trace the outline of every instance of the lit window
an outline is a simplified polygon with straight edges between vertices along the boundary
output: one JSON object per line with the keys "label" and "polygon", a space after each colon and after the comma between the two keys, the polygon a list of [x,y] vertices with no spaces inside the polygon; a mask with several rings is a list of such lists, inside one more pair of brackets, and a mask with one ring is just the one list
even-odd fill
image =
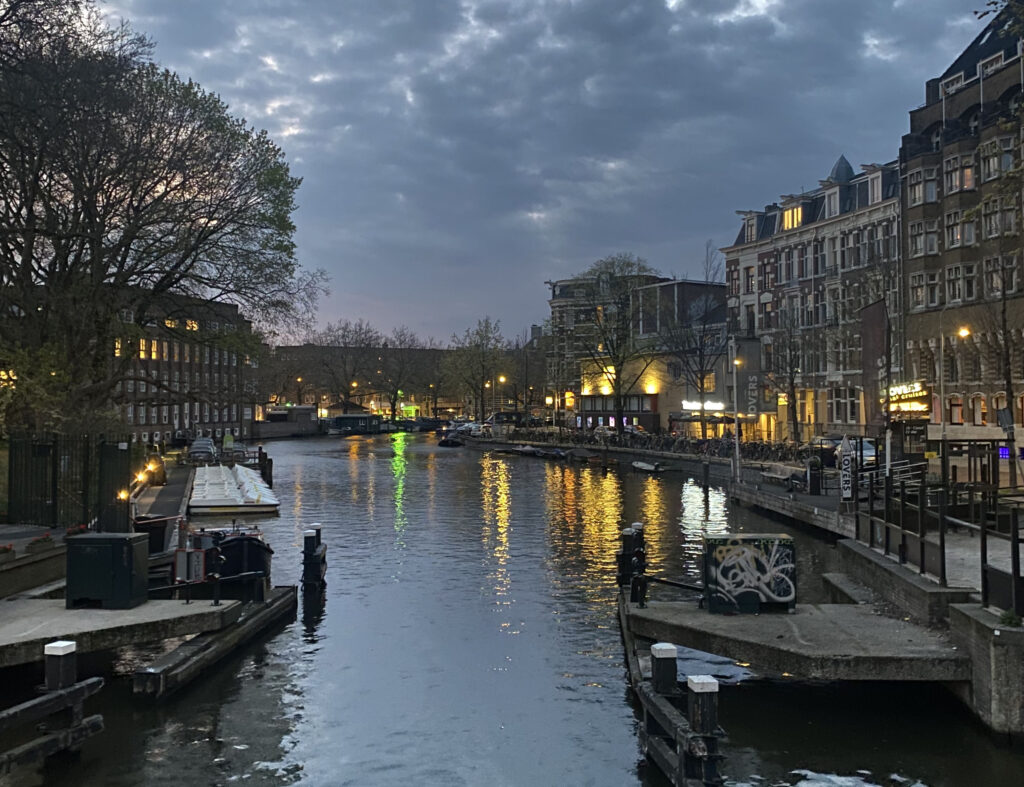
{"label": "lit window", "polygon": [[122,344],[120,338],[116,338],[114,342],[114,357],[121,357],[122,349]]}
{"label": "lit window", "polygon": [[186,320],[185,326],[186,330],[193,331],[198,331],[198,325],[197,321],[189,319],[191,320]]}
{"label": "lit window", "polygon": [[147,359],[147,344],[145,339],[139,339],[139,359]]}
{"label": "lit window", "polygon": [[177,320],[170,318],[166,318],[164,322],[166,327],[172,329],[177,328],[178,324]]}
{"label": "lit window", "polygon": [[783,218],[783,230],[789,230],[802,226],[802,205],[784,210]]}

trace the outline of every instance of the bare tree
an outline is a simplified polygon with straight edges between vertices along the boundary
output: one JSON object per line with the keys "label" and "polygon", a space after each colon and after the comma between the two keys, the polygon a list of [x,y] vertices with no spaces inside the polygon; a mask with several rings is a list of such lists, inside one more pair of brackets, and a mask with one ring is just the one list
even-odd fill
{"label": "bare tree", "polygon": [[398,326],[388,335],[379,350],[380,372],[377,376],[377,389],[389,401],[392,420],[397,420],[399,400],[416,384],[420,367],[417,362],[419,352],[423,346],[422,341],[407,326]]}
{"label": "bare tree", "polygon": [[486,398],[486,387],[489,381],[493,381],[505,343],[501,335],[499,322],[493,320],[488,316],[478,321],[476,326],[465,331],[462,336],[453,336],[451,340],[451,352],[445,359],[444,372],[446,377],[456,389],[474,400],[477,421],[484,421],[484,409]]}
{"label": "bare tree", "polygon": [[328,323],[326,327],[312,336],[309,341],[320,348],[316,361],[322,385],[338,397],[344,413],[348,413],[354,396],[367,394],[375,392],[378,350],[382,345],[384,336],[364,319],[353,321],[342,319],[335,323]]}
{"label": "bare tree", "polygon": [[[670,314],[662,314],[659,324],[660,339],[663,350],[673,361],[688,389],[695,391],[701,406],[700,415],[701,437],[707,438],[707,414],[704,406],[707,395],[715,391],[712,376],[727,351],[726,322],[724,292],[716,292],[709,286],[687,303],[671,303]],[[722,281],[723,268],[721,256],[712,241],[707,240],[703,264],[703,284],[711,285]]]}

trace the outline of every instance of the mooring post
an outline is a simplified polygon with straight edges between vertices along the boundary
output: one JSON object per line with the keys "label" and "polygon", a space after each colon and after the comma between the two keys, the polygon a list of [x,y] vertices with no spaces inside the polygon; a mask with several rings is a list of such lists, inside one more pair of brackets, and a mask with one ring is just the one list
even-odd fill
{"label": "mooring post", "polygon": [[633,528],[627,527],[622,530],[620,534],[620,551],[616,554],[617,570],[617,585],[621,587],[629,584],[631,576],[631,565],[635,532]]}
{"label": "mooring post", "polygon": [[700,768],[699,777],[704,785],[717,785],[723,783],[718,773],[718,761],[720,757],[718,750],[718,700],[719,682],[711,675],[692,675],[687,677],[688,701],[688,720],[693,731],[699,735],[703,743],[702,749],[695,758]]}
{"label": "mooring post", "polygon": [[668,643],[656,643],[651,646],[652,687],[658,694],[667,695],[673,695],[678,693],[677,673],[677,649],[675,645]]}
{"label": "mooring post", "polygon": [[635,603],[641,608],[646,607],[646,597],[648,580],[645,574],[646,568],[646,558],[644,550],[638,547],[634,549],[631,561],[630,602]]}
{"label": "mooring post", "polygon": [[947,587],[945,543],[946,543],[946,497],[947,491],[944,487],[940,492],[938,508],[939,542],[939,582],[941,587]]}
{"label": "mooring post", "polygon": [[987,511],[982,500],[979,513],[980,541],[980,566],[981,572],[980,583],[982,607],[987,607],[989,598],[988,572],[987,569],[988,555],[987,534]]}
{"label": "mooring post", "polygon": [[46,691],[54,691],[68,687],[77,682],[77,671],[76,642],[68,640],[59,640],[44,645],[45,667],[45,685]]}

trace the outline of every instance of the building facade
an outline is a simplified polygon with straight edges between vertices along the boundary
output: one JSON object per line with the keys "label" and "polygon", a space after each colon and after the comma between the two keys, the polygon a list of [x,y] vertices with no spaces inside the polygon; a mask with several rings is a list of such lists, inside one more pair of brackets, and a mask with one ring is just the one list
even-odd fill
{"label": "building facade", "polygon": [[1023,368],[1024,323],[1020,218],[1020,114],[1024,66],[1017,37],[1007,29],[1005,12],[995,18],[940,77],[927,81],[924,105],[910,112],[910,132],[903,137],[900,153],[904,226],[907,382],[928,388],[927,407],[921,414],[930,439],[1003,439],[997,413],[1019,426],[1024,424]]}
{"label": "building facade", "polygon": [[181,300],[150,308],[146,315],[122,314],[123,335],[115,341],[114,361],[125,370],[114,392],[114,402],[133,440],[149,444],[175,445],[202,435],[221,439],[226,433],[242,440],[250,436],[256,397],[253,375],[258,365],[255,353],[246,352],[253,347],[251,323],[242,317],[234,305]]}
{"label": "building facade", "polygon": [[803,441],[816,434],[876,434],[884,428],[884,389],[901,365],[900,344],[902,307],[900,266],[899,173],[897,162],[864,165],[858,175],[842,155],[817,189],[787,196],[759,211],[738,211],[742,224],[734,245],[725,248],[729,334],[759,341],[761,351],[757,364],[764,378],[757,413],[759,432],[768,440],[795,439]]}

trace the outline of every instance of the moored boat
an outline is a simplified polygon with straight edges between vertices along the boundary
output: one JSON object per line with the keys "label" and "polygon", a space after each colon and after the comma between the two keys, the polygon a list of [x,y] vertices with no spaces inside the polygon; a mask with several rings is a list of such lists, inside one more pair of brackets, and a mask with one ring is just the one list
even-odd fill
{"label": "moored boat", "polygon": [[654,473],[658,473],[666,471],[668,469],[660,462],[654,462],[634,461],[630,464],[634,470],[641,472]]}
{"label": "moored boat", "polygon": [[197,467],[189,503],[189,512],[193,515],[239,514],[258,513],[277,513],[280,502],[257,471],[236,464],[230,467],[216,465]]}

